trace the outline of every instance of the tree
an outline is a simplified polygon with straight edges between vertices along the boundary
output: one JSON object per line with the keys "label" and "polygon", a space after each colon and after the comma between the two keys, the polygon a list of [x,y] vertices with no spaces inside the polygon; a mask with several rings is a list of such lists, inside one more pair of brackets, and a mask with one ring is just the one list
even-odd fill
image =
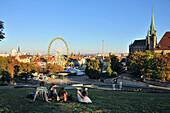
{"label": "tree", "polygon": [[108,74],[108,77],[111,77],[113,72],[111,68],[111,62],[110,58],[107,62],[107,70],[106,70]]}
{"label": "tree", "polygon": [[55,73],[60,72],[64,70],[62,66],[58,65],[54,65],[50,63],[47,63],[45,69],[45,73],[49,74],[50,73]]}
{"label": "tree", "polygon": [[5,57],[4,59],[4,57],[0,57],[0,70],[1,76],[0,74],[1,77],[0,78],[2,78],[4,80],[8,80],[9,82],[9,79],[14,77],[14,70],[15,70],[14,66],[19,64],[18,60],[17,60],[14,58],[10,56],[9,57]]}
{"label": "tree", "polygon": [[8,62],[6,58],[2,57],[0,57],[0,69],[5,70],[3,71],[8,71],[6,70],[8,66]]}
{"label": "tree", "polygon": [[89,77],[89,78],[93,79],[97,79],[100,78],[100,74],[101,70],[100,63],[98,60],[93,60],[87,63],[87,68],[86,66],[85,72]]}
{"label": "tree", "polygon": [[30,73],[31,71],[31,64],[30,63],[26,63],[20,62],[20,66],[19,69],[20,73]]}
{"label": "tree", "polygon": [[[167,55],[162,55],[158,53],[147,51],[145,52],[135,52],[135,53],[130,55],[128,58],[129,71],[131,72],[133,76],[139,78],[142,74],[146,77],[149,77],[153,79],[164,80],[170,80],[170,57]],[[141,71],[142,69],[142,73]]]}
{"label": "tree", "polygon": [[10,80],[10,74],[8,72],[1,69],[0,70],[0,81],[5,82],[5,81],[9,82]]}
{"label": "tree", "polygon": [[14,76],[14,72],[15,68],[14,67],[15,65],[19,65],[19,61],[14,58],[10,56],[5,59],[9,62],[8,63],[7,69],[8,73],[12,74],[11,75],[11,78],[15,77]]}
{"label": "tree", "polygon": [[31,64],[30,62],[31,72],[31,73],[35,73],[35,72],[39,73],[42,72],[42,68],[41,67],[38,63],[32,62]]}
{"label": "tree", "polygon": [[3,23],[4,22],[0,21],[0,42],[2,38],[3,40],[5,37],[4,38],[5,33],[3,33],[3,28],[4,30]]}
{"label": "tree", "polygon": [[16,65],[14,67],[14,74],[15,72],[14,77],[18,77],[19,67],[20,66]]}
{"label": "tree", "polygon": [[118,59],[115,55],[111,55],[110,57],[111,61],[111,68],[113,72],[116,71],[114,72],[121,73],[123,69],[123,67],[121,63],[120,63]]}
{"label": "tree", "polygon": [[[115,77],[117,75],[117,72],[114,70],[114,71],[111,69],[114,68],[115,69],[115,67],[112,67],[113,66],[113,64],[111,65],[111,63],[113,63],[113,61],[111,62],[111,58],[113,60],[113,57],[116,58],[115,60],[117,60],[118,61],[118,59],[116,58],[116,56],[110,56],[110,57],[108,57],[105,59],[107,61],[107,69],[106,69],[107,72],[101,75],[104,75],[104,77],[108,77],[108,78]],[[116,63],[116,62],[115,63]],[[112,68],[111,67],[112,67]]]}
{"label": "tree", "polygon": [[122,62],[126,62],[126,59],[124,58],[120,61]]}
{"label": "tree", "polygon": [[71,53],[71,57],[75,56],[74,55],[74,53]]}

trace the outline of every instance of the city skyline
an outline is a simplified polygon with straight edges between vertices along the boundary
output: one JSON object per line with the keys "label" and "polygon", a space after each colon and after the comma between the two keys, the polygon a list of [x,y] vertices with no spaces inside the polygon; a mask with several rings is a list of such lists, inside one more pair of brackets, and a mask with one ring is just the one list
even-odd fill
{"label": "city skyline", "polygon": [[113,0],[106,0],[108,1],[100,0],[99,1],[93,0],[79,1],[75,0],[71,1],[66,0],[62,1],[51,0],[50,2],[44,0],[30,1],[25,1],[17,0],[19,1],[0,0],[1,11],[0,9],[1,16],[0,20],[4,22],[4,27],[5,39],[0,42],[0,53],[10,52],[13,48],[17,50],[18,46],[22,47],[21,48],[21,52],[24,52],[34,54],[41,53],[46,56],[49,44],[53,38],[60,37],[64,39],[68,44],[70,53],[74,53],[76,54],[80,52],[81,54],[102,53],[102,40],[105,40],[105,53],[113,52],[114,53],[128,53],[129,45],[135,40],[142,39],[146,37],[149,28],[151,23],[152,7],[153,7],[155,19],[155,27],[157,31],[157,42],[159,42],[165,32],[170,30],[169,16],[170,10],[168,7],[170,1],[166,0],[163,1],[159,0],[145,0],[141,1],[129,0],[130,1],[123,0],[119,1]]}

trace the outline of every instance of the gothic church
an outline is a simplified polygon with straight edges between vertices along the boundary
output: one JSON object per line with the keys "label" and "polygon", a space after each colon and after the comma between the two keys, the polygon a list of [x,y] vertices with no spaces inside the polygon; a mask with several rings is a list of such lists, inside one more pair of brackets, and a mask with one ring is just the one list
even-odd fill
{"label": "gothic church", "polygon": [[147,50],[154,51],[155,46],[156,48],[157,43],[157,39],[155,26],[154,21],[154,13],[152,8],[152,18],[150,28],[148,31],[146,38],[147,39],[139,40],[135,40],[134,43],[129,45],[129,53],[133,52],[131,53],[133,53],[137,51],[137,52],[141,51],[143,52]]}

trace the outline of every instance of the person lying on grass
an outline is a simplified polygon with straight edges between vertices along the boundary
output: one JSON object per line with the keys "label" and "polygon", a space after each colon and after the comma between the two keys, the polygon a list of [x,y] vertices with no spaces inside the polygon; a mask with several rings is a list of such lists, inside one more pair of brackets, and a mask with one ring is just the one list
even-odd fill
{"label": "person lying on grass", "polygon": [[62,101],[67,101],[67,93],[63,87],[62,88],[61,87],[57,96],[57,101],[64,100]]}
{"label": "person lying on grass", "polygon": [[86,95],[88,95],[87,88],[85,88],[84,92],[81,88],[81,90],[77,90],[77,92],[78,102],[85,103],[92,103],[91,99]]}
{"label": "person lying on grass", "polygon": [[45,99],[48,103],[48,99],[47,94],[48,92],[46,87],[44,87],[44,82],[40,82],[40,87],[37,87],[35,95],[33,100],[34,102],[37,96],[40,91],[43,92],[44,97],[45,95]]}
{"label": "person lying on grass", "polygon": [[53,97],[57,96],[57,93],[55,88],[53,87],[57,86],[53,83],[52,83],[49,88],[48,91],[49,95],[48,93],[48,97],[49,99],[47,100],[51,101]]}

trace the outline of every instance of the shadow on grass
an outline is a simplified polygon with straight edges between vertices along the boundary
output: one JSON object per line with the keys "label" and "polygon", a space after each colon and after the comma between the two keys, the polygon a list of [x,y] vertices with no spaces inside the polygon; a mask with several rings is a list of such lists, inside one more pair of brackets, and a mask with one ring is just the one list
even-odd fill
{"label": "shadow on grass", "polygon": [[94,89],[89,89],[89,97],[92,99],[93,103],[91,104],[86,104],[78,103],[77,100],[76,90],[67,90],[69,96],[71,93],[74,99],[73,101],[62,102],[58,102],[54,100],[50,103],[44,102],[46,101],[37,100],[34,102],[30,102],[31,100],[30,98],[26,98],[27,94],[35,92],[35,89],[1,89],[0,92],[0,112],[6,112],[35,113],[40,113],[38,112],[44,113],[49,112],[54,113],[65,112],[63,113],[78,112],[129,112],[133,113],[140,112],[149,112],[147,113],[154,112],[161,112],[166,113],[170,112],[170,97],[169,99],[170,94],[164,94],[144,93],[124,92],[111,92],[102,90]]}

